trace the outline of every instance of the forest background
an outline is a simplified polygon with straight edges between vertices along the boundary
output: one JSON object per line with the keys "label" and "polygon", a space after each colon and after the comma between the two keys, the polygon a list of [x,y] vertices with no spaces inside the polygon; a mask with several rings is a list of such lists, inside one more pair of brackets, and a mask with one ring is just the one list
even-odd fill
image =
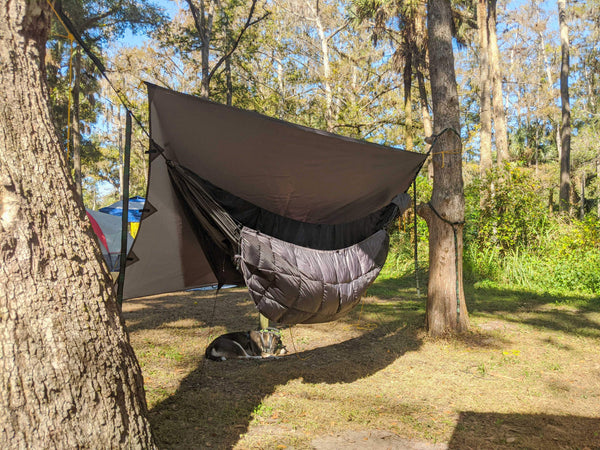
{"label": "forest background", "polygon": [[[88,208],[99,209],[121,196],[125,111],[120,102],[123,98],[142,124],[148,124],[144,81],[304,125],[413,151],[427,152],[432,120],[429,104],[425,4],[417,1],[381,0],[258,0],[137,2],[133,0],[63,0],[62,7],[105,68],[112,86],[105,81],[93,63],[70,38],[57,20],[48,44],[47,71],[54,119]],[[571,134],[568,202],[560,204],[561,156],[563,151],[561,101],[561,45],[557,2],[524,0],[501,3],[496,19],[488,6],[496,1],[454,1],[456,67],[459,85],[466,208],[464,260],[465,281],[480,286],[506,285],[545,292],[600,293],[600,144],[597,138],[600,130],[600,0],[568,1],[564,17],[568,30],[570,57],[568,74],[572,130]],[[383,277],[395,277],[413,272],[413,222],[410,212],[392,227],[392,248]],[[147,182],[147,139],[141,126],[134,129],[130,193],[144,196]],[[419,270],[423,281],[427,268],[427,227],[420,217],[417,221]],[[432,181],[427,165],[417,179],[417,198],[424,202],[430,197]],[[483,23],[496,25],[498,55],[494,58],[494,34],[481,32]],[[506,132],[497,131],[505,116]],[[498,79],[501,91],[493,89]]]}

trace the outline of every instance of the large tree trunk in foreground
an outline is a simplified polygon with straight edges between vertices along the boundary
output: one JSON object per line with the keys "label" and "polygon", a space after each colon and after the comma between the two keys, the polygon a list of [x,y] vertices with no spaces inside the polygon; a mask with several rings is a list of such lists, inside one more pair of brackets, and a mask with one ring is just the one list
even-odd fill
{"label": "large tree trunk in foreground", "polygon": [[[432,148],[434,172],[433,190],[430,205],[420,205],[419,214],[426,220],[429,230],[429,276],[427,310],[427,327],[430,335],[439,335],[447,332],[467,330],[468,326],[468,315],[463,292],[462,262],[464,207],[464,200],[462,170],[462,148],[460,139],[454,132],[448,131],[440,136]],[[459,107],[452,46],[451,24],[452,18],[449,0],[430,0],[428,13],[429,51],[433,114],[434,118],[434,133],[439,133],[448,128],[460,132]]]}
{"label": "large tree trunk in foreground", "polygon": [[47,90],[43,72],[45,45],[51,10],[46,0],[7,0],[0,11],[0,190],[0,370],[0,440],[3,448],[154,448],[146,416],[146,409],[141,372],[118,313],[108,273],[102,262],[81,202],[67,168],[66,159],[50,120]]}
{"label": "large tree trunk in foreground", "polygon": [[562,118],[560,132],[560,184],[559,207],[561,212],[570,212],[570,191],[571,187],[570,174],[570,149],[571,127],[569,89],[569,45],[568,26],[566,20],[566,0],[558,0],[558,9],[561,44],[561,62],[560,85],[562,112]]}

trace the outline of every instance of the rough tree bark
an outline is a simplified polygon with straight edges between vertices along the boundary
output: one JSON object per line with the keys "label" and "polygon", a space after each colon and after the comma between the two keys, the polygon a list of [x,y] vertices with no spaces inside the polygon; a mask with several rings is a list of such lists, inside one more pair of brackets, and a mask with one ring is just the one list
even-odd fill
{"label": "rough tree bark", "polygon": [[50,19],[49,4],[43,0],[6,0],[0,10],[0,179],[0,359],[0,436],[3,448],[154,448],[146,413],[146,409],[141,372],[118,313],[108,272],[103,265],[81,202],[67,168],[67,162],[50,119],[44,69],[45,45]]}
{"label": "rough tree bark", "polygon": [[434,133],[442,133],[432,148],[434,172],[433,192],[430,203],[419,207],[418,212],[427,222],[430,242],[429,253],[429,275],[427,309],[427,327],[430,334],[435,335],[466,330],[469,324],[463,289],[462,263],[464,208],[464,197],[462,173],[462,150],[461,141],[455,133],[444,129],[460,131],[459,106],[452,45],[452,23],[451,6],[448,0],[430,0],[428,4],[429,59],[434,123]]}
{"label": "rough tree bark", "polygon": [[570,191],[571,187],[570,174],[570,149],[571,127],[569,89],[569,43],[568,26],[566,20],[566,0],[558,0],[558,10],[561,45],[561,62],[560,85],[562,113],[562,118],[560,130],[560,145],[561,149],[560,156],[560,183],[559,208],[561,212],[570,212]]}
{"label": "rough tree bark", "polygon": [[497,0],[489,0],[488,22],[490,75],[492,86],[492,104],[493,122],[495,134],[495,140],[497,160],[498,167],[508,159],[509,154],[506,115],[503,102],[502,76],[500,64],[500,55],[497,38],[497,19],[496,4]]}
{"label": "rough tree bark", "polygon": [[490,81],[489,52],[489,37],[487,23],[488,8],[487,7],[488,0],[478,0],[477,7],[477,14],[479,45],[480,75],[480,173],[482,178],[492,166],[491,143],[491,104]]}

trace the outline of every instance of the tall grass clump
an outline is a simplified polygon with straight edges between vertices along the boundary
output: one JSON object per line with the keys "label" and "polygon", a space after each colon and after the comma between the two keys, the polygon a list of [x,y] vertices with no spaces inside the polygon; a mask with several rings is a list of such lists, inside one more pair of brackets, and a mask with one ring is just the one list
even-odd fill
{"label": "tall grass clump", "polygon": [[[600,222],[595,215],[588,215],[584,220],[570,219],[553,212],[548,189],[539,182],[540,177],[530,168],[512,165],[491,170],[484,179],[474,175],[465,186],[465,196],[466,200],[463,257],[463,269],[465,282],[473,284],[529,289],[536,291],[600,294]],[[414,273],[414,227],[411,209],[389,228],[390,236],[390,250],[386,264],[382,272],[383,278],[402,277]],[[419,217],[417,223],[418,239],[418,261],[420,270],[428,267],[428,230],[425,222]],[[418,177],[418,202],[426,202],[430,196],[431,186],[425,177]]]}
{"label": "tall grass clump", "polygon": [[589,216],[584,220],[568,220],[553,214],[547,202],[548,194],[538,182],[531,169],[508,165],[503,168],[490,171],[485,178],[475,180],[466,187],[467,222],[465,232],[464,268],[466,280],[475,283],[493,283],[536,290],[562,292],[566,291],[596,294],[600,292],[600,223],[595,216]]}

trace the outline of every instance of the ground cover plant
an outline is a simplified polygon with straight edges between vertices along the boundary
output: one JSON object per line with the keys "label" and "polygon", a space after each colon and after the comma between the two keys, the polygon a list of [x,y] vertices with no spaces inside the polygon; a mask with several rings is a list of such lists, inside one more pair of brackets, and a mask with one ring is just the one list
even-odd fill
{"label": "ground cover plant", "polygon": [[225,332],[254,329],[259,319],[244,289],[226,289],[216,295],[214,291],[193,291],[130,300],[124,304],[124,316],[143,371],[152,424],[160,448],[379,448],[391,447],[452,448],[600,448],[600,298],[592,295],[555,295],[527,290],[467,284],[466,291],[472,330],[457,337],[429,339],[424,331],[425,299],[416,295],[413,276],[398,277],[387,270],[370,289],[367,297],[347,318],[330,324],[297,326],[281,331],[290,355],[278,360],[206,362],[202,353],[212,338]]}

